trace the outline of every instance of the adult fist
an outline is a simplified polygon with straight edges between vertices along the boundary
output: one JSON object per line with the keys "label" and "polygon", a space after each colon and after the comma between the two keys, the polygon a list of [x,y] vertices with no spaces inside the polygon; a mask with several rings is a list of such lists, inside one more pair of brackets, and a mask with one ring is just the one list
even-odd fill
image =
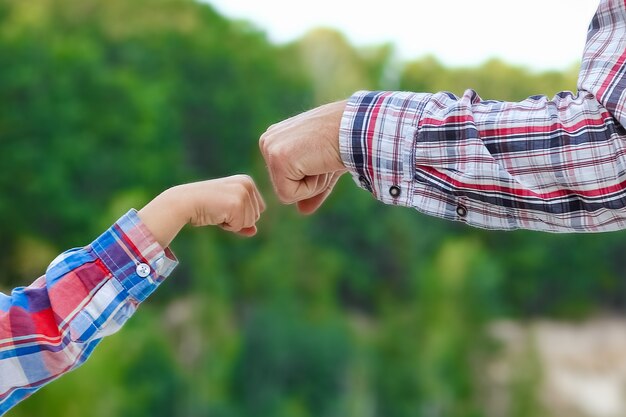
{"label": "adult fist", "polygon": [[266,163],[274,189],[280,201],[286,204],[296,203],[300,212],[307,214],[314,212],[323,202],[332,190],[338,179],[346,170],[340,156],[339,147],[339,130],[342,115],[346,105],[346,100],[324,105],[270,126],[260,139],[260,149]]}

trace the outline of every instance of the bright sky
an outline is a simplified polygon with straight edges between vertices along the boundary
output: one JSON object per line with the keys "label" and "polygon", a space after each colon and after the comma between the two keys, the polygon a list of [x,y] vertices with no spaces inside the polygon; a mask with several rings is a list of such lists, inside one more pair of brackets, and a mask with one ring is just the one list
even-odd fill
{"label": "bright sky", "polygon": [[353,45],[374,45],[386,42],[394,44],[401,59],[406,60],[432,54],[446,64],[455,66],[479,64],[492,57],[498,57],[509,63],[518,64],[537,70],[562,69],[579,62],[585,41],[587,28],[598,4],[598,0],[526,0],[522,1],[492,0],[323,0],[301,1],[277,0],[205,0],[227,17],[249,20],[266,33],[273,42],[282,43],[296,39],[312,28],[323,26],[335,28],[344,33]]}

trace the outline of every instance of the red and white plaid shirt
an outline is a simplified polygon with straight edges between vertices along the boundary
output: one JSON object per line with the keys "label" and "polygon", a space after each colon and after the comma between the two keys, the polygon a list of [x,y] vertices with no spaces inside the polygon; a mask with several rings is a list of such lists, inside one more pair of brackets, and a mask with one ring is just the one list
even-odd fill
{"label": "red and white plaid shirt", "polygon": [[445,92],[433,94],[401,92],[357,92],[350,99],[341,122],[340,148],[343,161],[352,173],[357,183],[385,203],[413,207],[424,213],[489,229],[530,229],[554,232],[600,232],[626,228],[626,80],[626,2],[622,0],[602,0],[590,25],[579,77],[577,93],[561,92],[550,99],[544,96],[534,96],[518,103],[482,100],[473,90],[467,90],[461,98]]}

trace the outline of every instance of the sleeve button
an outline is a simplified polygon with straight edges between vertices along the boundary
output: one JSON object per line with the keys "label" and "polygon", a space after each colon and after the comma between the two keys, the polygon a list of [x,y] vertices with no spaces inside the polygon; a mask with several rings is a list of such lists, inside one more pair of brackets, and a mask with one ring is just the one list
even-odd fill
{"label": "sleeve button", "polygon": [[145,263],[141,263],[136,266],[136,272],[139,277],[143,278],[147,277],[150,273],[151,269],[149,265]]}
{"label": "sleeve button", "polygon": [[456,212],[458,216],[462,217],[466,217],[468,211],[466,207],[463,205],[458,205],[456,209]]}
{"label": "sleeve button", "polygon": [[401,189],[399,186],[395,185],[394,185],[390,187],[389,192],[390,195],[395,198],[399,197],[401,193]]}

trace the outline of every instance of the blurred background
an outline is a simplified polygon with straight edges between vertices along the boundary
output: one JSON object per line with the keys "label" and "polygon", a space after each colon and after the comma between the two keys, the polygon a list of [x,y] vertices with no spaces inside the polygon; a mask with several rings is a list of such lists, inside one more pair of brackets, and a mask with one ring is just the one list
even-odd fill
{"label": "blurred background", "polygon": [[459,93],[473,87],[484,99],[521,100],[528,96],[576,89],[577,58],[556,69],[535,69],[492,58],[468,66],[444,64],[436,55],[401,57],[391,42],[357,46],[338,29],[311,29],[289,42],[276,42],[259,25],[220,13],[212,4],[183,0],[0,0],[0,286],[3,292],[34,281],[60,251],[89,243],[131,207],[140,207],[165,188],[175,184],[243,172],[254,175],[269,204],[256,239],[240,239],[216,229],[185,230],[172,245],[182,265],[117,335],[102,341],[86,365],[49,385],[7,414],[14,417],[206,416],[219,417],[562,417],[626,416],[626,349],[624,257],[626,242],[623,233],[562,235],[527,232],[488,232],[424,216],[410,209],[384,206],[344,177],[331,198],[315,216],[303,217],[276,202],[257,148],[258,138],[268,125],[324,102],[344,98],[359,89],[385,89]]}

